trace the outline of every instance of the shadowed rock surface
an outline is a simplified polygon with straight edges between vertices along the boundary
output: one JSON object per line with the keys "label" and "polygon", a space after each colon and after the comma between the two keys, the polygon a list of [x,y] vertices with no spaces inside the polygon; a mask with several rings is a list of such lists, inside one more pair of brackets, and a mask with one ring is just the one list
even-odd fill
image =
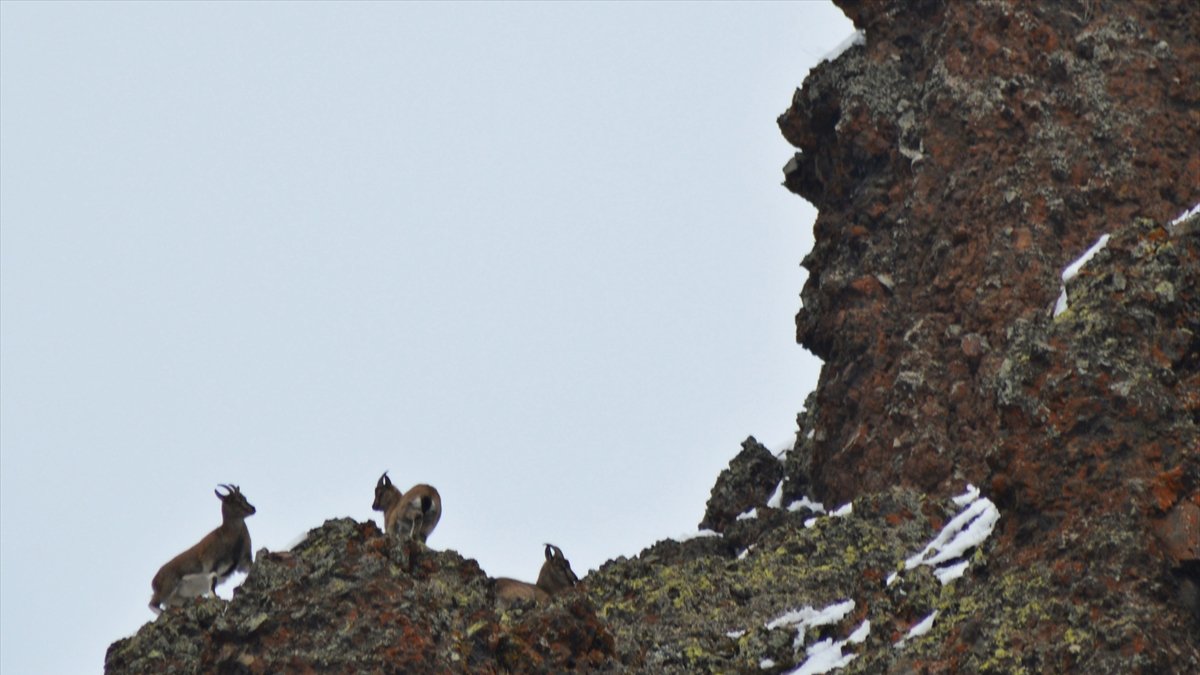
{"label": "shadowed rock surface", "polygon": [[[383,537],[375,525],[330,520],[290,553],[263,552],[231,603],[208,599],[171,612],[109,648],[107,673],[425,672],[789,672],[825,639],[837,649],[847,673],[1200,673],[1200,217],[1169,224],[1200,197],[1200,5],[1192,1],[1124,0],[1034,1],[838,1],[866,40],[811,72],[778,125],[798,151],[785,167],[785,185],[820,208],[796,330],[799,342],[826,360],[819,384],[799,414],[796,446],[779,459],[750,438],[715,484],[702,524],[717,535],[656,543],[634,558],[611,560],[546,607],[497,612],[488,580],[472,560]],[[976,484],[1001,512],[992,535],[958,553],[964,576],[942,584],[928,565],[905,566],[964,508],[951,498]],[[1068,309],[1053,316],[1062,270],[1106,233],[1107,245],[1067,285]],[[833,508],[852,501],[853,512],[838,517],[766,505],[782,478],[783,507],[806,495]],[[801,629],[788,613],[843,608]],[[896,647],[912,627],[936,612],[929,631]]]}

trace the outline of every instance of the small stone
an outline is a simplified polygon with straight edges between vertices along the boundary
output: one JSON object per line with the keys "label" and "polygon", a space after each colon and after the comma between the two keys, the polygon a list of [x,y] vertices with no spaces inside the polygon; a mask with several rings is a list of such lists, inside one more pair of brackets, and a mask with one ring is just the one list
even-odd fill
{"label": "small stone", "polygon": [[1161,520],[1157,523],[1156,530],[1166,549],[1167,554],[1178,563],[1200,560],[1200,507],[1189,501],[1181,501]]}

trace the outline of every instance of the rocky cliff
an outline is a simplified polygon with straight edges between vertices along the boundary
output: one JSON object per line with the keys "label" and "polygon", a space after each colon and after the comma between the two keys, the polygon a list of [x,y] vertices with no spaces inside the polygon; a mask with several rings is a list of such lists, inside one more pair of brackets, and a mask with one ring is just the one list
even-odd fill
{"label": "rocky cliff", "polygon": [[[259,551],[253,571],[230,603],[209,599],[169,613],[108,650],[106,672],[749,672],[826,671],[873,673],[1200,673],[1200,217],[1173,219],[1200,200],[1200,5],[1191,1],[839,0],[865,40],[811,72],[778,124],[798,152],[785,166],[785,185],[820,208],[797,325],[798,341],[826,361],[819,384],[800,415],[796,447],[778,458],[750,438],[716,483],[703,519],[704,537],[654,544],[635,558],[610,561],[546,607],[497,608],[490,582],[470,559],[384,537],[373,524],[330,520],[290,552]],[[1097,252],[1063,288],[1062,270],[1106,234]]]}

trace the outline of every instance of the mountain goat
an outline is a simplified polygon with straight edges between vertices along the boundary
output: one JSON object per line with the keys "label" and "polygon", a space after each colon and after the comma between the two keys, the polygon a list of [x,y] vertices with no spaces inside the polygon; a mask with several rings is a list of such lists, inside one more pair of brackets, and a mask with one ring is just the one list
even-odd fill
{"label": "mountain goat", "polygon": [[215,495],[222,501],[222,524],[204,537],[196,544],[178,555],[162,566],[152,580],[153,595],[148,606],[158,615],[164,607],[181,606],[190,598],[210,593],[236,571],[248,571],[253,560],[250,535],[244,519],[256,513],[255,507],[250,504],[237,485],[219,485],[226,494],[214,490]]}
{"label": "mountain goat", "polygon": [[440,495],[436,489],[426,484],[419,484],[403,493],[395,487],[385,471],[377,482],[372,510],[384,512],[384,530],[388,533],[393,533],[425,543],[440,519],[442,508]]}
{"label": "mountain goat", "polygon": [[545,560],[540,571],[536,584],[532,584],[509,578],[499,578],[495,580],[494,591],[497,598],[502,604],[511,604],[517,602],[531,602],[535,604],[543,604],[556,594],[573,587],[578,583],[578,578],[573,571],[569,562],[557,546],[545,544]]}

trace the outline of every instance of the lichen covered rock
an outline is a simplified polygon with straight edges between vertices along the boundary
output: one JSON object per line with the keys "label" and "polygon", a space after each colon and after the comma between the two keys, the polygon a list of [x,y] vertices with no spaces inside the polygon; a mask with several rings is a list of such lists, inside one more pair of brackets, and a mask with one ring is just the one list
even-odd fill
{"label": "lichen covered rock", "polygon": [[327,521],[290,552],[260,551],[250,574],[229,603],[215,598],[200,600],[180,610],[169,611],[130,638],[113,643],[106,657],[106,673],[174,672],[179,673],[311,673],[556,672],[571,669],[604,669],[614,651],[612,639],[584,596],[575,594],[541,609],[529,608],[498,612],[490,582],[475,562],[450,551],[440,552],[411,541],[384,535],[375,524],[344,519]]}
{"label": "lichen covered rock", "polygon": [[[865,34],[865,42],[813,71],[778,124],[799,151],[785,166],[785,184],[820,208],[796,332],[801,343],[826,360],[819,386],[807,405],[802,460],[814,497],[834,504],[899,483],[939,497],[970,481],[981,485],[1005,514],[988,567],[995,583],[974,587],[966,599],[944,608],[930,633],[907,649],[903,672],[1200,672],[1200,630],[1192,505],[1200,504],[1200,295],[1200,248],[1195,221],[1169,225],[1174,216],[1200,201],[1200,6],[1193,2],[1045,3],[1006,0],[972,3],[840,0],[839,4]],[[1064,268],[1106,233],[1109,242],[1067,285],[1067,310],[1053,314]]]}

